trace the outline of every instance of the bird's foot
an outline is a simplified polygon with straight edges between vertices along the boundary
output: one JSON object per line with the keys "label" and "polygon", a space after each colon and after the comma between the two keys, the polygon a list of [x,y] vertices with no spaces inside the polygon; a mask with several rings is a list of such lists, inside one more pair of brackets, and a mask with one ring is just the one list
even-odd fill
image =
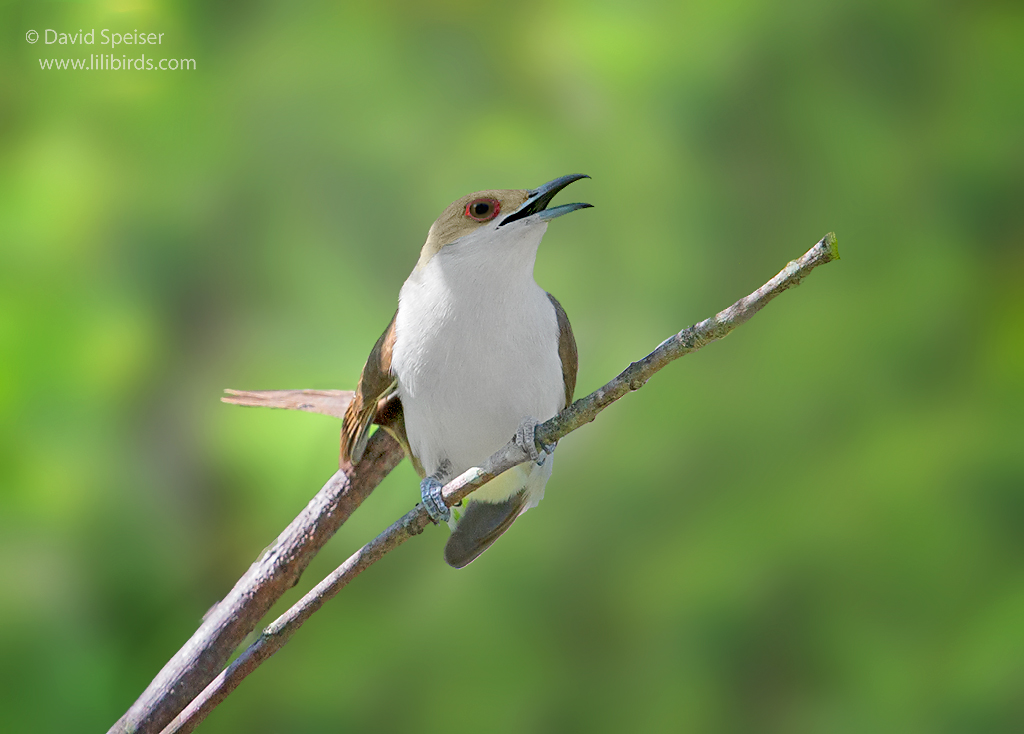
{"label": "bird's foot", "polygon": [[542,450],[538,451],[535,438],[535,431],[538,421],[531,417],[527,417],[521,423],[517,429],[515,436],[515,442],[526,452],[530,459],[539,465],[543,465],[546,459],[554,450],[556,443],[548,444],[542,444]]}
{"label": "bird's foot", "polygon": [[442,521],[447,522],[451,515],[450,509],[446,505],[443,500],[442,493],[443,483],[433,476],[425,478],[421,482],[421,501],[435,525]]}

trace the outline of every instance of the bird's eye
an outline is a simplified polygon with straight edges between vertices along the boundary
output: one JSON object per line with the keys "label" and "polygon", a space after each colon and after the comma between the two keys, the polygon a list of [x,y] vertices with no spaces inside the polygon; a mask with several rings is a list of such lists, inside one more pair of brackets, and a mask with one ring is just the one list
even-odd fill
{"label": "bird's eye", "polygon": [[497,200],[490,198],[483,198],[474,200],[467,204],[465,212],[466,216],[477,221],[483,222],[488,221],[497,216],[500,211],[500,204]]}

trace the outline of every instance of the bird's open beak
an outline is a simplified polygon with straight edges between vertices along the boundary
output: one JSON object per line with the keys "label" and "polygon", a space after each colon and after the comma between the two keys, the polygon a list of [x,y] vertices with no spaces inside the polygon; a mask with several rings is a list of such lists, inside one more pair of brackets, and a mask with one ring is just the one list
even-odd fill
{"label": "bird's open beak", "polygon": [[527,192],[528,196],[526,203],[518,210],[504,219],[499,226],[503,226],[515,221],[536,215],[538,220],[547,221],[580,209],[592,207],[586,203],[574,203],[562,205],[548,209],[548,205],[557,193],[573,182],[590,176],[582,174],[570,174],[553,180],[533,190]]}

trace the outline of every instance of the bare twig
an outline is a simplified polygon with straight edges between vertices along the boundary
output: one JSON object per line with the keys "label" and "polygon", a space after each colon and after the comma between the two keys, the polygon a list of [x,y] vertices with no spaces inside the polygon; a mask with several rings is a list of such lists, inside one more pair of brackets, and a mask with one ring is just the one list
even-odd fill
{"label": "bare twig", "polygon": [[[831,232],[798,260],[792,262],[764,286],[716,315],[684,330],[664,341],[650,355],[632,364],[606,385],[574,403],[560,414],[535,428],[538,448],[556,441],[582,425],[593,420],[603,409],[624,395],[643,386],[650,377],[670,362],[730,333],[735,327],[745,322],[777,295],[798,284],[813,268],[839,258],[835,236]],[[431,521],[421,504],[415,508],[354,554],[262,632],[259,639],[213,681],[163,730],[163,734],[190,732],[250,673],[285,644],[293,633],[318,609],[367,567],[409,538],[422,532]],[[497,475],[530,458],[513,440],[488,459],[483,468],[472,468],[447,484],[442,491],[446,504],[454,504]]]}
{"label": "bare twig", "polygon": [[302,572],[318,551],[404,455],[398,443],[383,431],[377,431],[371,439],[357,470],[347,465],[337,472],[239,580],[227,596],[208,612],[198,630],[164,667],[126,714],[111,728],[109,732],[158,732],[195,697],[222,669],[232,653],[255,628],[277,599],[298,582]]}
{"label": "bare twig", "polygon": [[228,396],[221,398],[222,402],[249,407],[265,407],[291,409],[324,414],[341,419],[354,396],[354,391],[338,390],[307,390],[242,391],[227,389]]}

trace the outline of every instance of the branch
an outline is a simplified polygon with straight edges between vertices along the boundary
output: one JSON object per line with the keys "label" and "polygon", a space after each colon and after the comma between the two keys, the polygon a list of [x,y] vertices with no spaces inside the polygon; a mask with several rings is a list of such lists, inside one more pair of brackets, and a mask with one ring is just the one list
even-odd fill
{"label": "branch", "polygon": [[[667,339],[646,357],[632,364],[606,385],[574,403],[555,417],[537,426],[535,435],[539,450],[592,420],[607,406],[629,392],[637,390],[668,363],[727,335],[737,326],[747,321],[777,295],[798,284],[813,268],[839,258],[835,235],[830,232],[799,260],[791,262],[768,283],[715,316],[690,327]],[[244,678],[285,644],[294,632],[317,610],[365,569],[411,537],[420,534],[431,521],[421,504],[415,508],[354,554],[263,631],[259,639],[214,680],[163,730],[162,734],[181,734],[192,731]],[[451,506],[499,474],[530,458],[513,440],[489,458],[483,468],[472,468],[443,487],[444,503]]]}
{"label": "branch", "polygon": [[233,652],[256,627],[275,602],[299,580],[302,572],[318,551],[380,482],[405,457],[401,446],[384,431],[377,431],[371,438],[357,470],[347,465],[334,474],[304,509],[251,566],[225,598],[207,613],[200,627],[158,674],[125,715],[114,724],[108,733],[158,732],[208,685],[227,662]]}
{"label": "branch", "polygon": [[283,390],[261,391],[241,391],[228,389],[224,391],[230,396],[221,398],[222,402],[248,407],[264,407],[290,409],[319,413],[342,419],[348,406],[354,397],[354,391],[334,390]]}

